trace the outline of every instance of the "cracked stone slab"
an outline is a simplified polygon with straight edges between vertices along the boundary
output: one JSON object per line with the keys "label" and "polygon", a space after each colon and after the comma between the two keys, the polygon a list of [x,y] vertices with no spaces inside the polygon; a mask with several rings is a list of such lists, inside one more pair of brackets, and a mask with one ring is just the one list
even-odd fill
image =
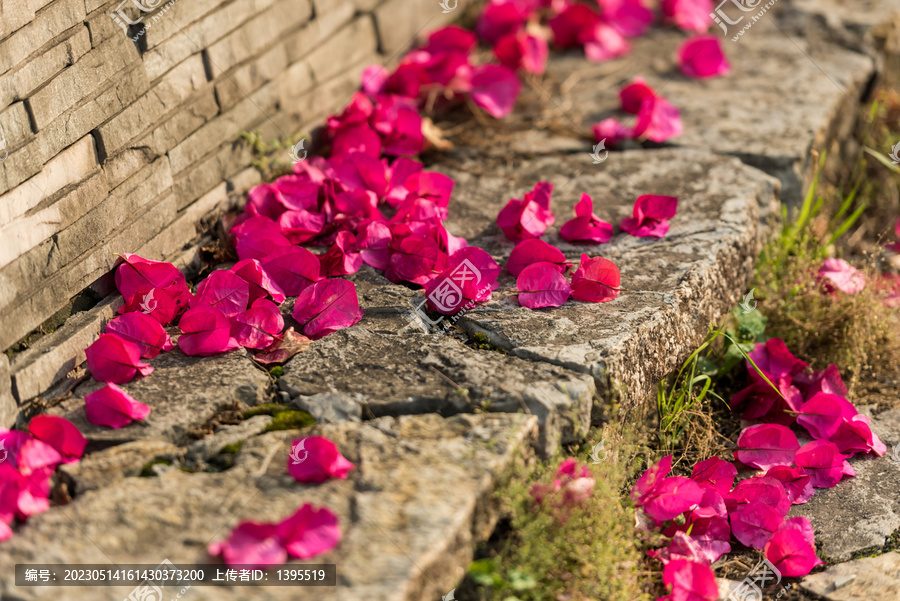
{"label": "cracked stone slab", "polygon": [[[575,155],[514,161],[482,173],[477,161],[464,162],[456,169],[441,169],[457,180],[447,229],[488,251],[503,266],[513,247],[495,224],[496,215],[510,197],[520,197],[542,178],[555,184],[552,205],[557,221],[543,237],[577,263],[581,253],[609,258],[621,268],[623,292],[613,302],[597,304],[569,300],[560,308],[532,310],[517,305],[515,279],[504,271],[491,301],[465,314],[457,323],[470,334],[483,333],[492,343],[517,357],[557,365],[592,376],[603,396],[618,394],[627,405],[635,406],[651,396],[657,382],[676,367],[701,340],[710,324],[718,321],[745,296],[764,229],[760,222],[769,212],[778,189],[777,180],[732,158],[689,149],[623,151],[601,165],[592,165],[589,158]],[[663,194],[679,196],[678,212],[664,239],[638,238],[619,233],[607,245],[576,246],[559,239],[558,228],[573,215],[573,208],[583,192],[595,198],[595,214],[615,225],[631,213],[634,201],[640,194]]]}
{"label": "cracked stone slab", "polygon": [[[250,439],[239,452],[233,469],[219,473],[185,473],[174,469],[152,478],[129,478],[77,497],[68,506],[54,507],[19,526],[14,537],[0,545],[0,565],[35,562],[64,563],[160,563],[165,557],[174,563],[211,563],[205,551],[207,542],[225,537],[242,520],[277,521],[288,516],[304,503],[328,507],[338,515],[344,538],[336,549],[307,562],[337,564],[338,587],[290,587],[243,588],[192,587],[190,597],[199,601],[241,600],[396,601],[439,599],[460,581],[477,545],[489,536],[500,513],[492,494],[497,483],[516,463],[527,460],[538,427],[535,416],[484,413],[443,418],[435,415],[386,417],[368,422],[319,425],[309,430],[273,432]],[[299,484],[285,471],[292,439],[315,434],[329,437],[356,466],[346,480],[334,480],[317,485]],[[125,587],[16,588],[11,569],[0,572],[0,597],[26,601],[61,597],[69,601],[120,601],[129,594]]]}
{"label": "cracked stone slab", "polygon": [[816,542],[822,554],[832,560],[839,561],[846,560],[855,552],[883,547],[890,536],[900,527],[900,452],[896,461],[892,456],[893,449],[900,445],[900,409],[891,409],[872,418],[871,428],[888,447],[888,453],[883,457],[858,456],[849,460],[857,474],[854,478],[843,479],[836,487],[829,489],[817,489],[815,495],[808,503],[793,506],[790,515],[808,517],[815,531]]}
{"label": "cracked stone slab", "polygon": [[224,427],[210,436],[191,444],[187,449],[185,460],[191,464],[200,464],[218,454],[225,446],[240,442],[263,432],[268,425],[272,422],[273,418],[267,415],[257,415],[235,425]]}
{"label": "cracked stone slab", "polygon": [[805,577],[799,585],[805,590],[820,596],[826,601],[867,601],[896,599],[900,590],[900,553],[892,552],[880,556],[864,558],[832,566],[822,572]]}
{"label": "cracked stone slab", "polygon": [[438,413],[446,416],[476,409],[505,412],[527,412],[538,416],[541,432],[538,449],[544,455],[550,455],[559,444],[573,441],[586,434],[589,427],[595,387],[591,378],[547,363],[533,362],[491,351],[476,350],[442,334],[411,333],[386,335],[357,326],[333,333],[313,344],[308,351],[297,355],[285,365],[278,386],[293,398],[332,393],[353,395],[364,404],[363,414],[376,417],[409,414]]}
{"label": "cracked stone slab", "polygon": [[84,396],[102,387],[104,383],[90,380],[79,386],[74,396],[47,412],[65,417],[74,423],[88,440],[102,445],[144,439],[164,440],[178,445],[185,444],[188,431],[205,423],[220,411],[235,404],[251,406],[266,402],[270,377],[254,364],[243,349],[212,357],[189,357],[177,349],[146,361],[155,368],[150,376],[120,385],[129,395],[151,407],[151,413],[148,419],[117,429],[94,425],[88,421],[84,409]]}
{"label": "cracked stone slab", "polygon": [[317,423],[334,423],[344,421],[360,422],[362,418],[362,407],[366,404],[365,397],[360,394],[347,395],[336,393],[322,393],[308,396],[299,396],[292,399],[292,403],[299,409],[308,413],[314,417]]}
{"label": "cracked stone slab", "polygon": [[158,459],[173,461],[180,460],[184,453],[182,449],[168,442],[153,440],[139,440],[119,445],[88,454],[78,462],[63,465],[59,467],[60,480],[66,484],[70,493],[75,495],[102,488],[127,477],[139,475],[143,467],[152,461]]}

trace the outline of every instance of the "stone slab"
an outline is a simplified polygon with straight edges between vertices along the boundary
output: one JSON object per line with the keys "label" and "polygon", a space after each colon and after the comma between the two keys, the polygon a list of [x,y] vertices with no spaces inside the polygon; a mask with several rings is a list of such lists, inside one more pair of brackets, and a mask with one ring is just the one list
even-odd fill
{"label": "stone slab", "polygon": [[[0,547],[0,565],[30,562],[67,563],[159,563],[166,558],[175,563],[210,562],[205,550],[209,541],[222,538],[242,520],[278,521],[293,513],[303,502],[327,507],[338,515],[343,535],[338,547],[315,560],[339,565],[338,587],[273,587],[250,589],[235,587],[192,587],[190,597],[199,601],[226,600],[415,601],[440,598],[460,581],[478,543],[490,536],[499,514],[492,489],[514,464],[526,458],[536,433],[536,419],[530,416],[487,414],[442,418],[434,415],[385,418],[361,424],[347,423],[316,426],[313,430],[275,432],[250,439],[238,454],[234,468],[221,473],[186,473],[173,469],[151,478],[129,478],[78,496],[71,503],[34,516]],[[296,483],[285,469],[292,440],[312,434],[329,437],[356,466],[346,480],[334,480],[318,485]],[[67,601],[119,601],[128,594],[128,588],[74,587],[65,589],[15,588],[11,569],[0,574],[0,595],[30,601],[66,593]]]}
{"label": "stone slab", "polygon": [[188,432],[206,423],[216,414],[237,405],[245,408],[268,401],[269,376],[253,364],[245,351],[239,350],[212,357],[188,357],[176,349],[147,361],[155,368],[151,375],[119,386],[129,394],[152,408],[148,419],[117,429],[97,426],[89,422],[84,411],[83,397],[105,385],[92,379],[76,388],[74,397],[53,408],[50,413],[64,416],[75,424],[89,441],[106,444],[151,439],[168,441],[174,444],[184,444],[188,439]]}
{"label": "stone slab", "polygon": [[182,449],[168,442],[155,440],[139,440],[129,442],[88,454],[81,461],[62,465],[59,469],[61,481],[66,483],[70,495],[77,496],[92,490],[97,490],[129,477],[139,476],[144,466],[158,459],[173,461],[179,460],[185,453]]}
{"label": "stone slab", "polygon": [[[543,237],[577,263],[582,253],[601,255],[617,263],[621,271],[623,292],[612,303],[594,304],[570,300],[560,308],[532,310],[517,305],[515,279],[504,271],[491,301],[465,314],[457,323],[470,334],[485,334],[491,343],[522,359],[547,362],[593,376],[602,397],[618,395],[625,406],[635,406],[652,396],[657,382],[677,367],[702,339],[711,323],[718,322],[746,293],[763,230],[760,221],[768,214],[779,184],[771,177],[732,158],[691,149],[635,150],[610,155],[606,162],[594,166],[588,153],[497,162],[463,159],[453,166],[435,166],[456,180],[446,225],[451,233],[468,238],[469,244],[486,249],[503,266],[514,244],[505,238],[495,223],[497,213],[511,197],[520,197],[542,179],[555,184],[552,205],[557,221]],[[642,194],[667,194],[679,197],[678,211],[664,239],[636,238],[618,232],[609,243],[598,246],[576,246],[560,239],[557,228],[574,215],[573,208],[583,192],[591,194],[597,216],[616,225],[631,212],[635,199]]]}
{"label": "stone slab", "polygon": [[892,552],[876,557],[864,558],[832,566],[822,572],[806,576],[799,585],[806,591],[818,595],[826,601],[867,601],[896,599],[900,588],[900,553]]}
{"label": "stone slab", "polygon": [[900,528],[900,452],[893,458],[894,449],[900,447],[900,409],[891,409],[872,417],[872,429],[888,447],[888,453],[883,457],[857,456],[849,460],[857,474],[854,478],[845,479],[832,489],[817,489],[814,497],[807,504],[793,506],[790,515],[809,517],[815,532],[817,545],[821,553],[835,561],[845,561],[855,552],[883,547],[890,536]]}

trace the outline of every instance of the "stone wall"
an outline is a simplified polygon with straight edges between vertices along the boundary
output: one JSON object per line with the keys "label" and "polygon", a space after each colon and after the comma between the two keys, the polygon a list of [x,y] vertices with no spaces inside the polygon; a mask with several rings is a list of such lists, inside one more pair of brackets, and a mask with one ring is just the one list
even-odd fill
{"label": "stone wall", "polygon": [[[247,144],[239,143],[240,130],[259,130],[265,139],[293,135],[314,125],[348,102],[366,65],[384,62],[405,48],[421,29],[439,26],[454,15],[442,13],[437,0],[193,0],[144,0],[156,9],[144,14],[131,2],[92,0],[0,0],[0,131],[7,155],[0,165],[0,350],[8,349],[56,313],[69,313],[72,298],[88,288],[96,299],[112,291],[110,272],[118,253],[130,252],[154,259],[168,259],[197,237],[201,221],[260,181]],[[117,9],[135,24],[126,32],[110,17]],[[9,370],[0,368],[0,387],[8,386]]]}

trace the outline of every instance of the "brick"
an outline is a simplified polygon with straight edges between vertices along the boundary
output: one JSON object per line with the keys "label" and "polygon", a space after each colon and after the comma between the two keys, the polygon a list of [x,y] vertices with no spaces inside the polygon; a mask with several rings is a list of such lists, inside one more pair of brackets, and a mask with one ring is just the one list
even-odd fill
{"label": "brick", "polygon": [[8,357],[4,354],[0,353],[0,427],[11,428],[15,421],[18,409],[17,403],[12,393],[12,384]]}
{"label": "brick", "polygon": [[291,65],[278,79],[278,93],[279,103],[282,109],[286,111],[291,111],[293,105],[299,97],[313,88],[314,83],[311,69],[309,64],[305,59]]}
{"label": "brick", "polygon": [[[189,3],[178,0],[166,14],[167,18],[165,22],[158,22],[146,33],[147,49],[153,49],[171,37],[182,33],[202,18],[206,18],[212,13],[223,10],[225,2],[221,0],[193,0]],[[267,2],[260,5],[260,11],[273,2]],[[238,13],[232,13],[235,17]]]}
{"label": "brick", "polygon": [[[40,173],[26,184],[0,196],[0,226],[5,226],[40,203],[42,199],[57,192],[66,186],[74,184],[84,179],[98,167],[93,141],[90,136],[86,136],[44,166]],[[16,155],[11,155],[2,165],[11,160]]]}
{"label": "brick", "polygon": [[79,25],[65,32],[60,39],[56,40],[48,47],[0,77],[0,106],[8,105],[14,101],[23,99],[66,67],[72,64],[91,49],[89,32],[85,26]]}
{"label": "brick", "polygon": [[[170,222],[175,214],[175,199],[168,191],[163,198],[147,203],[154,208],[143,214],[135,214],[133,222],[120,230],[110,241],[98,244],[72,265],[59,271],[51,278],[42,282],[39,287],[20,297],[14,306],[0,308],[0,322],[9,325],[0,331],[0,348],[8,348],[43,322],[46,318],[62,308],[75,295],[89,286],[93,289],[109,293],[112,288],[111,279],[107,277],[100,283],[101,278],[108,275],[115,265],[116,255],[139,248]],[[0,287],[6,285],[0,273]]]}
{"label": "brick", "polygon": [[314,19],[299,31],[288,35],[285,40],[289,63],[296,63],[311,52],[323,41],[352,20],[355,13],[355,9],[351,2],[342,2],[327,12],[322,12],[316,9]]}
{"label": "brick", "polygon": [[139,58],[137,51],[127,38],[121,39],[114,37],[87,53],[71,67],[65,70],[28,99],[28,104],[39,131],[67,110],[87,98],[95,95],[98,88],[102,89],[105,83]]}
{"label": "brick", "polygon": [[258,57],[234,69],[230,72],[220,77],[215,85],[216,97],[221,110],[227,110],[266,83],[276,78],[280,80],[284,77],[287,66],[287,55],[284,45],[279,44]]}
{"label": "brick", "polygon": [[[91,210],[107,196],[109,189],[103,172],[98,171],[90,177],[64,193],[57,199],[48,199],[41,203],[45,207],[34,210],[0,229],[0,238],[5,242],[0,248],[0,269],[27,254],[37,255],[25,258],[25,265],[19,268],[23,275],[34,280],[47,275],[60,266],[59,261],[62,255],[41,244],[46,241],[56,243],[48,240],[74,223],[83,215]],[[86,249],[73,249],[66,250],[78,254]],[[42,274],[45,269],[49,273]]]}
{"label": "brick", "polygon": [[0,112],[0,139],[5,140],[7,152],[11,152],[20,147],[35,137],[31,131],[28,115],[23,102],[18,102]]}
{"label": "brick", "polygon": [[295,103],[290,107],[294,113],[299,114],[305,126],[301,130],[310,129],[321,124],[322,119],[330,114],[338,112],[348,103],[359,88],[360,76],[363,71],[371,62],[365,61],[354,66],[348,68],[340,75],[326,82],[318,83],[314,90],[296,99]]}
{"label": "brick", "polygon": [[315,81],[324,82],[341,73],[347,68],[373,56],[377,53],[377,41],[374,26],[370,15],[363,15],[341,29],[318,46],[309,54],[308,59]]}
{"label": "brick", "polygon": [[115,295],[107,298],[90,310],[74,314],[59,329],[41,338],[15,358],[11,366],[11,372],[15,395],[22,403],[37,396],[62,379],[85,360],[84,349],[92,343],[101,332],[106,323],[115,317],[117,309],[124,303],[120,295]]}
{"label": "brick", "polygon": [[443,14],[438,2],[434,0],[389,0],[377,7],[374,12],[381,53],[390,57],[410,47],[418,36],[429,31],[451,22],[456,14],[455,12]]}
{"label": "brick", "polygon": [[30,23],[17,31],[0,43],[0,73],[4,73],[20,63],[24,62],[26,58],[49,41],[84,20],[85,16],[84,0],[56,0],[38,13]]}
{"label": "brick", "polygon": [[6,38],[9,34],[19,29],[30,22],[35,17],[35,10],[30,0],[0,0],[0,39]]}
{"label": "brick", "polygon": [[228,190],[230,194],[243,194],[248,191],[253,187],[261,183],[262,180],[260,172],[254,167],[247,167],[236,174],[228,180]]}
{"label": "brick", "polygon": [[[91,46],[95,48],[101,46],[104,42],[113,38],[124,39],[129,38],[127,31],[111,18],[111,15],[122,0],[105,0],[102,6],[97,8],[92,7],[94,3],[86,0],[87,14],[85,23],[90,34]],[[140,12],[132,2],[126,2],[122,9],[134,20]],[[134,44],[130,39],[129,43]]]}
{"label": "brick", "polygon": [[249,128],[275,112],[277,98],[276,93],[277,86],[274,82],[270,82],[240,102],[228,111],[218,116],[206,124],[169,152],[170,159],[173,173],[179,173],[205,156],[225,142],[237,139],[239,131]]}
{"label": "brick", "polygon": [[112,155],[125,146],[128,141],[140,135],[165,116],[178,110],[180,104],[193,93],[205,87],[207,82],[201,56],[195,55],[167,73],[155,86],[120,113],[103,125],[98,130],[104,152],[108,155]]}
{"label": "brick", "polygon": [[308,21],[312,13],[312,7],[309,0],[285,0],[274,5],[263,13],[249,21],[207,49],[207,54],[212,70],[213,77],[217,78],[232,67],[252,57],[282,37],[284,33]]}
{"label": "brick", "polygon": [[186,207],[180,214],[179,218],[183,218],[194,224],[199,224],[205,215],[216,211],[228,201],[227,184],[223,182]]}
{"label": "brick", "polygon": [[251,162],[252,155],[247,144],[226,144],[211,155],[184,172],[176,176],[174,185],[180,211],[191,204],[195,200],[212,189],[221,181],[235,174]]}
{"label": "brick", "polygon": [[[172,20],[166,19],[147,31],[146,35],[148,50],[143,56],[146,72],[151,80],[156,79],[189,56],[207,48],[249,19],[272,5],[275,0],[237,0],[207,15],[199,21],[182,30],[179,35],[166,34],[165,29]],[[160,43],[159,39],[165,39],[165,43]],[[165,36],[158,39],[154,36]]]}

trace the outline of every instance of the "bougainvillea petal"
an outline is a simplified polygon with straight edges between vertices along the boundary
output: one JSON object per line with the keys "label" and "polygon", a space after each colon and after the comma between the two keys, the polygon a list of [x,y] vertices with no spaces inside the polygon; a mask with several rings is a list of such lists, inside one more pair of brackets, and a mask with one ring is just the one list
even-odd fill
{"label": "bougainvillea petal", "polygon": [[665,18],[681,29],[690,31],[703,32],[707,31],[713,22],[710,18],[714,8],[713,0],[663,0],[660,7]]}
{"label": "bougainvillea petal", "polygon": [[41,414],[32,418],[28,425],[28,431],[37,439],[53,447],[60,455],[65,463],[69,463],[79,460],[83,455],[87,441],[75,425],[63,417]]}
{"label": "bougainvillea petal", "polygon": [[589,195],[583,194],[580,201],[575,206],[576,217],[563,224],[560,229],[560,237],[570,242],[579,243],[590,243],[597,244],[609,242],[611,238],[613,229],[611,224],[602,220],[593,213],[593,201]]}
{"label": "bougainvillea petal", "polygon": [[846,294],[855,294],[863,290],[866,284],[865,275],[843,259],[830,258],[825,259],[817,274],[817,279],[822,286],[824,290],[830,293],[835,293],[835,291],[840,291]]}
{"label": "bougainvillea petal", "polygon": [[113,319],[106,326],[106,332],[117,335],[124,340],[134,343],[139,349],[141,358],[155,358],[160,352],[174,349],[171,339],[162,326],[156,319],[142,312],[129,312]]}
{"label": "bougainvillea petal", "polygon": [[209,544],[207,550],[211,556],[221,556],[226,565],[232,565],[251,566],[261,568],[285,563],[287,559],[287,552],[281,542],[278,524],[264,524],[246,521],[234,528],[227,539],[223,541],[216,541]]}
{"label": "bougainvillea petal", "polygon": [[262,265],[274,281],[279,285],[286,295],[291,296],[298,295],[306,288],[320,279],[320,268],[319,259],[307,249],[298,247],[289,247],[282,249],[278,249],[262,260]]}
{"label": "bougainvillea petal", "polygon": [[680,110],[664,98],[657,96],[644,100],[638,113],[633,132],[633,136],[637,138],[645,138],[654,142],[660,143],[674,137],[680,136],[683,130],[682,122],[680,116]]}
{"label": "bougainvillea petal", "polygon": [[95,425],[111,427],[115,429],[123,427],[137,420],[143,420],[150,414],[151,410],[149,406],[134,399],[123,390],[114,384],[110,383],[98,390],[84,396],[86,414],[89,421]]}
{"label": "bougainvillea petal", "polygon": [[623,219],[620,226],[623,231],[637,237],[663,237],[668,231],[668,220],[676,215],[678,201],[677,197],[658,195],[642,195],[637,198],[633,210],[632,217]]}
{"label": "bougainvillea petal", "polygon": [[195,355],[208,356],[236,349],[241,345],[230,335],[231,323],[222,313],[206,306],[201,306],[189,310],[182,317],[179,323],[179,327],[183,332],[177,341],[178,346],[182,352],[188,355]]}
{"label": "bougainvillea petal", "polygon": [[[782,339],[778,338],[771,338],[764,342],[755,344],[754,350],[747,354],[759,368],[768,375],[771,380],[794,376],[810,366],[796,357],[790,352]],[[746,363],[751,378],[759,379],[758,375],[749,362]]]}
{"label": "bougainvillea petal", "polygon": [[645,99],[652,98],[656,96],[655,90],[645,82],[643,78],[638,77],[633,79],[631,83],[620,90],[619,95],[622,108],[625,111],[632,114],[637,114],[640,110],[642,104]]}
{"label": "bougainvillea petal", "polygon": [[514,71],[499,65],[485,64],[473,68],[471,81],[472,85],[471,97],[475,103],[493,117],[499,119],[509,114],[512,110],[521,88],[521,83]]}
{"label": "bougainvillea petal", "polygon": [[743,480],[728,494],[729,499],[735,502],[734,507],[753,501],[764,503],[774,508],[784,517],[790,509],[791,504],[783,484],[778,480],[765,477],[756,477]]}
{"label": "bougainvillea petal", "polygon": [[315,436],[293,441],[290,454],[287,461],[287,470],[297,481],[307,483],[320,483],[332,479],[346,479],[350,471],[355,467],[353,463],[343,457],[335,444],[327,438]]}
{"label": "bougainvillea petal", "polygon": [[662,601],[716,601],[719,597],[718,588],[713,570],[705,563],[681,559],[674,559],[663,568],[663,583],[671,592],[667,595],[659,599]]}
{"label": "bougainvillea petal", "polygon": [[699,502],[703,496],[703,489],[691,479],[677,476],[673,476],[661,480],[650,495],[644,502],[643,507],[645,513],[658,521],[667,521],[686,511]]}
{"label": "bougainvillea petal", "polygon": [[456,251],[448,258],[446,267],[439,275],[425,284],[425,293],[431,308],[444,315],[452,315],[465,308],[470,308],[475,303],[490,300],[492,290],[496,287],[495,283],[501,269],[487,252],[477,247],[465,247]]}
{"label": "bougainvillea petal", "polygon": [[803,468],[783,466],[774,466],[765,473],[766,477],[780,481],[784,487],[788,498],[792,504],[802,504],[807,502],[814,494],[814,490],[811,484],[809,475],[804,472]]}
{"label": "bougainvillea petal", "polygon": [[855,416],[858,412],[854,405],[840,396],[820,392],[815,394],[805,403],[800,407],[797,423],[805,427],[815,439],[828,439],[836,433],[844,418],[849,419]]}
{"label": "bougainvillea petal", "polygon": [[823,440],[815,440],[801,447],[795,454],[796,465],[803,468],[810,477],[812,486],[818,488],[831,488],[837,484],[845,474],[845,460],[848,456],[842,455],[834,443]]}
{"label": "bougainvillea petal", "polygon": [[517,277],[516,286],[519,291],[518,300],[522,306],[533,309],[545,307],[558,307],[563,305],[571,294],[572,288],[566,279],[559,271],[558,266],[551,263],[539,262],[526,266]]}
{"label": "bougainvillea petal", "polygon": [[122,254],[122,262],[117,269],[115,275],[116,287],[124,298],[130,298],[141,289],[150,288],[186,287],[185,277],[179,270],[170,263],[148,260],[133,254]]}
{"label": "bougainvillea petal", "polygon": [[321,233],[325,225],[325,215],[304,210],[292,210],[282,213],[278,218],[278,223],[281,228],[282,234],[293,244],[302,244],[311,240]]}
{"label": "bougainvillea petal", "polygon": [[733,453],[738,461],[755,468],[765,470],[777,465],[791,465],[794,460],[794,454],[800,446],[796,436],[789,428],[776,424],[760,424],[743,429],[737,441],[738,450]]}
{"label": "bougainvillea petal", "polygon": [[558,249],[545,241],[537,239],[527,239],[517,244],[511,253],[505,267],[510,274],[516,277],[529,265],[540,262],[547,262],[556,265],[558,271],[563,272],[566,268],[567,262],[564,254]]}
{"label": "bougainvillea petal", "polygon": [[640,506],[644,504],[645,500],[650,496],[661,481],[670,473],[673,456],[668,454],[651,466],[639,478],[633,486],[630,495],[636,506]]}
{"label": "bougainvillea petal", "polygon": [[571,47],[581,44],[580,38],[583,31],[592,29],[593,25],[598,22],[600,17],[596,10],[584,4],[573,4],[566,4],[560,13],[548,21],[548,25],[553,33],[555,45],[562,48]]}
{"label": "bougainvillea petal", "polygon": [[707,78],[725,75],[730,71],[730,66],[724,54],[719,37],[712,35],[697,35],[683,42],[678,51],[678,62],[680,71],[688,77],[697,78]]}
{"label": "bougainvillea petal", "polygon": [[309,504],[304,504],[297,512],[277,525],[277,535],[284,548],[290,556],[299,559],[308,559],[329,551],[338,545],[342,537],[338,517],[328,509],[323,507],[318,509]]}
{"label": "bougainvillea petal", "polygon": [[766,559],[778,569],[782,576],[795,578],[806,576],[814,567],[824,563],[816,557],[814,545],[807,541],[800,530],[792,528],[786,528],[776,532],[766,544],[764,550]]}
{"label": "bougainvillea petal", "polygon": [[671,561],[677,559],[684,559],[701,563],[704,563],[708,561],[699,543],[681,531],[677,531],[667,545],[659,550],[651,550],[646,554],[659,560],[665,565]]}
{"label": "bougainvillea petal", "polygon": [[281,228],[276,222],[265,216],[257,215],[249,218],[232,228],[231,233],[234,237],[236,250],[239,259],[256,259],[263,260],[277,249],[290,247],[291,243],[282,233]]}
{"label": "bougainvillea petal", "polygon": [[836,365],[831,364],[824,370],[802,372],[795,374],[792,381],[793,385],[797,387],[802,394],[804,400],[809,400],[818,392],[822,392],[835,395],[846,398],[848,394],[848,390],[843,382],[838,369]]}
{"label": "bougainvillea petal", "polygon": [[186,309],[192,297],[189,291],[182,291],[175,288],[154,288],[140,288],[131,298],[127,298],[124,305],[118,309],[118,313],[123,314],[131,312],[141,312],[154,318],[162,325],[166,325],[171,322],[182,309]]}
{"label": "bougainvillea petal", "polygon": [[245,310],[249,300],[249,283],[230,271],[217,270],[213,272],[198,285],[197,292],[191,303],[191,307],[208,306],[228,317],[232,317]]}
{"label": "bougainvillea petal", "polygon": [[497,224],[505,234],[507,238],[515,242],[530,238],[539,238],[556,219],[550,207],[553,185],[548,182],[537,182],[531,192],[524,194],[522,199],[511,199],[503,209],[498,213]]}
{"label": "bougainvillea petal", "polygon": [[615,263],[602,257],[589,257],[583,253],[578,267],[572,275],[572,295],[575,299],[587,302],[594,302],[598,303],[612,301],[618,296],[621,279],[619,270]]}
{"label": "bougainvillea petal", "polygon": [[780,526],[784,516],[768,504],[752,501],[740,505],[730,513],[731,524],[733,533],[736,539],[746,546],[758,549],[763,549],[766,543]]}
{"label": "bougainvillea petal", "polygon": [[486,4],[481,13],[476,24],[476,32],[480,38],[491,44],[497,42],[502,36],[513,33],[523,26],[531,11],[524,5],[516,2],[498,1],[494,0]]}
{"label": "bougainvillea petal", "polygon": [[737,468],[731,463],[716,457],[711,458],[701,461],[694,465],[691,478],[701,486],[713,490],[722,494],[726,494],[731,490],[735,478],[737,474]]}
{"label": "bougainvillea petal", "polygon": [[276,363],[283,363],[298,353],[307,350],[312,342],[310,339],[296,332],[292,326],[281,335],[280,339],[276,339],[272,344],[261,352],[254,355],[254,360],[265,365]]}
{"label": "bougainvillea petal", "polygon": [[843,418],[836,431],[829,439],[836,445],[841,453],[853,454],[859,452],[865,453],[871,452],[878,456],[882,456],[886,453],[887,447],[871,429],[869,417],[858,414],[850,418]]}
{"label": "bougainvillea petal", "polygon": [[286,296],[278,284],[272,280],[260,261],[255,259],[246,259],[235,264],[230,271],[248,283],[249,289],[249,297],[248,302],[251,304],[260,298],[270,297],[274,302],[279,304],[285,300]]}
{"label": "bougainvillea petal", "polygon": [[138,375],[148,376],[154,368],[140,361],[141,352],[137,345],[122,338],[115,334],[101,334],[96,341],[85,350],[88,368],[94,378],[99,381],[119,383],[129,382]]}
{"label": "bougainvillea petal", "polygon": [[230,334],[242,347],[256,349],[264,349],[270,346],[284,327],[284,322],[278,306],[266,299],[257,299],[249,309],[233,317],[231,321]]}
{"label": "bougainvillea petal", "polygon": [[622,141],[633,137],[633,131],[631,127],[614,118],[607,118],[592,126],[592,133],[596,142],[604,142],[607,147],[617,147]]}
{"label": "bougainvillea petal", "polygon": [[355,285],[350,281],[338,279],[321,280],[305,289],[298,297],[295,303],[292,315],[303,328],[303,333],[312,340],[316,340],[330,333],[353,325],[362,319],[363,313],[359,306]]}
{"label": "bougainvillea petal", "polygon": [[342,276],[356,273],[362,265],[363,261],[362,256],[355,250],[356,240],[352,233],[346,231],[342,231],[337,234],[334,244],[328,251],[319,257],[321,276],[326,277]]}

